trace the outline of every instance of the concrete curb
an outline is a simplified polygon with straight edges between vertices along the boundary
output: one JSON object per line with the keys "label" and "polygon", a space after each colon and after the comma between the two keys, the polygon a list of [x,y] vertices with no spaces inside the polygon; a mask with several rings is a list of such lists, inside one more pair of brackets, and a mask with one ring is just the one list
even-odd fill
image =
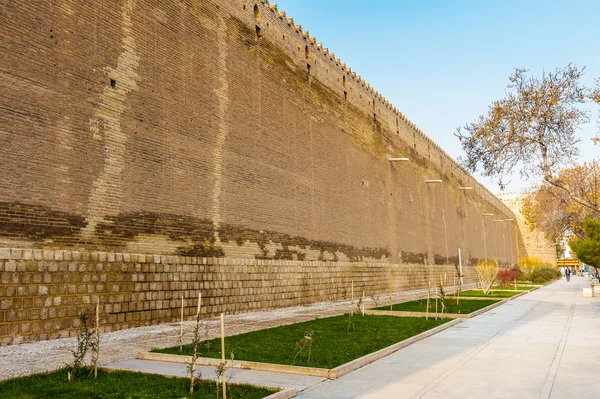
{"label": "concrete curb", "polygon": [[[534,291],[540,288],[541,287],[537,287],[531,289],[527,291],[521,291],[517,294],[510,297],[503,297],[483,296],[479,297],[461,296],[460,299],[463,300],[483,300],[487,299],[494,300],[511,300],[517,298],[526,294]],[[502,290],[494,290],[497,292],[514,292],[516,291]],[[457,297],[453,296],[449,298],[455,299]]]}
{"label": "concrete curb", "polygon": [[492,289],[493,292],[528,292],[539,287],[530,287],[532,288],[524,289],[516,289],[518,290],[510,289]]}
{"label": "concrete curb", "polygon": [[[465,297],[461,296],[460,299],[461,301],[466,300],[478,300],[476,301],[485,300],[506,300],[512,298],[510,297]],[[457,299],[457,297],[453,297],[448,297],[451,299]]]}
{"label": "concrete curb", "polygon": [[289,389],[284,389],[280,391],[268,396],[262,399],[288,399],[296,397],[296,389],[292,388],[287,388]]}
{"label": "concrete curb", "polygon": [[[369,309],[365,310],[365,314],[370,315],[386,316],[405,317],[416,317],[423,318],[427,316],[427,312],[419,312],[399,311],[381,310]],[[439,318],[443,318],[460,319],[469,318],[469,314],[463,314],[443,313],[445,314],[438,313],[437,316]],[[429,318],[435,318],[437,313],[433,312],[429,314]]]}
{"label": "concrete curb", "polygon": [[[332,369],[315,368],[285,365],[246,361],[226,361],[228,368],[235,368],[262,371],[285,373],[321,377],[332,379],[336,379],[412,344],[458,324],[461,320],[453,320],[442,325],[426,331],[402,341]],[[139,352],[137,359],[153,361],[158,361],[182,364],[189,364],[191,361],[191,356],[166,354],[150,352]],[[221,359],[203,358],[198,358],[196,364],[200,366],[217,366],[221,363]]]}
{"label": "concrete curb", "polygon": [[[226,360],[227,368],[234,368],[261,371],[274,372],[313,376],[328,378],[329,373],[329,369],[284,365],[247,361]],[[145,360],[166,362],[184,364],[190,364],[192,357],[184,355],[178,355],[149,352],[140,352],[137,359]],[[206,358],[202,357],[197,359],[196,365],[201,366],[218,366],[222,363],[220,359]]]}
{"label": "concrete curb", "polygon": [[[484,299],[498,300],[499,302],[495,303],[471,313],[467,314],[443,313],[445,314],[438,313],[437,317],[449,318],[458,319],[466,319],[471,318],[488,311],[507,302],[509,300],[506,298],[486,298]],[[400,311],[378,310],[371,309],[365,311],[366,314],[375,315],[383,315],[401,317],[426,317],[428,313],[424,312],[414,312]],[[435,318],[437,313],[429,313],[430,318]],[[481,298],[476,300],[481,300]]]}

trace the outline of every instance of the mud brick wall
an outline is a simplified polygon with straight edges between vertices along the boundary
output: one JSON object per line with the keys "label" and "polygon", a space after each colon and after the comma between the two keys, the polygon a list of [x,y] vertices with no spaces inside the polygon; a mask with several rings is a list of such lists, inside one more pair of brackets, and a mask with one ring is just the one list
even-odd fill
{"label": "mud brick wall", "polygon": [[[74,0],[13,0],[1,6],[0,79],[0,249],[11,254],[23,251],[22,258],[4,259],[0,289],[2,336],[47,338],[73,333],[77,307],[101,290],[110,329],[172,319],[173,308],[137,309],[139,296],[152,292],[153,301],[174,301],[185,284],[219,285],[226,280],[263,295],[249,298],[223,286],[228,295],[215,300],[228,311],[239,311],[340,297],[303,288],[290,297],[276,299],[288,267],[307,282],[295,287],[313,284],[346,284],[335,271],[361,270],[377,290],[378,273],[396,264],[404,288],[419,287],[418,270],[452,270],[460,247],[465,267],[492,258],[507,267],[517,260],[514,214],[452,159],[385,98],[281,10],[266,1],[234,0],[118,0],[101,2]],[[269,271],[221,280],[240,261],[243,265],[269,265]],[[118,254],[136,254],[161,263],[117,261]],[[79,253],[88,260],[58,259],[59,253]],[[206,269],[186,259],[218,259]],[[47,312],[57,312],[41,324],[52,329],[41,332],[38,316]],[[69,288],[76,291],[73,297],[48,293]],[[128,278],[145,278],[141,284]],[[400,157],[409,162],[389,162]]]}
{"label": "mud brick wall", "polygon": [[[439,277],[446,277],[451,285],[455,271],[454,267],[444,266],[370,264],[359,262],[323,262],[258,260],[238,260],[133,254],[12,249],[0,251],[0,340],[1,344],[75,336],[79,325],[78,314],[85,312],[93,316],[95,301],[100,300],[101,331],[109,331],[180,320],[181,297],[185,297],[184,315],[188,321],[195,315],[198,293],[202,293],[203,301],[202,313],[206,316],[216,316],[222,312],[235,313],[314,303],[350,299],[353,281],[356,297],[364,291],[369,296],[388,291],[391,279],[394,291],[428,287],[428,281],[439,281]],[[474,282],[473,267],[465,269],[466,282]]]}

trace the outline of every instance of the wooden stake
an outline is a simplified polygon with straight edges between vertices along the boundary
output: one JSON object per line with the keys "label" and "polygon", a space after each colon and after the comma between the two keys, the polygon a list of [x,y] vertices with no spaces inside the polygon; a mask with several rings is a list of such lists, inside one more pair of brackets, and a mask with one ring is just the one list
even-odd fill
{"label": "wooden stake", "polygon": [[516,279],[514,279],[514,290],[516,291],[517,290],[516,283]]}
{"label": "wooden stake", "polygon": [[459,268],[459,274],[460,272],[459,281],[460,279],[459,283],[462,287],[463,282],[464,284],[463,278],[463,274],[462,259],[461,250],[462,249],[458,248],[458,252]]}
{"label": "wooden stake", "polygon": [[426,314],[426,320],[428,320],[429,313],[430,297],[430,293],[431,283],[429,280],[428,285],[427,305]]}
{"label": "wooden stake", "polygon": [[365,290],[363,289],[361,304],[361,311],[363,318],[365,315],[365,307],[364,303],[365,299]]}
{"label": "wooden stake", "polygon": [[99,296],[97,299],[96,310],[96,312],[95,317],[96,315],[95,332],[95,341],[94,362],[94,377],[97,378],[97,370],[99,354],[99,326],[100,322],[99,315]]}
{"label": "wooden stake", "polygon": [[456,293],[457,288],[456,287],[456,275],[454,275],[453,282],[453,289]]}
{"label": "wooden stake", "polygon": [[199,292],[198,301],[196,317],[200,314],[201,304],[201,292]]}
{"label": "wooden stake", "polygon": [[[445,290],[447,286],[441,276],[440,274],[440,284],[442,288],[442,290]],[[441,302],[441,317],[443,318],[444,313],[445,309],[444,302]],[[446,274],[445,273],[444,279],[446,278]]]}
{"label": "wooden stake", "polygon": [[352,279],[351,284],[351,315],[355,314],[354,313],[354,282]]}
{"label": "wooden stake", "polygon": [[183,333],[184,313],[184,297],[182,294],[181,301],[181,311],[180,330],[180,352],[182,352]]}
{"label": "wooden stake", "polygon": [[390,307],[390,311],[393,310],[393,305],[392,292],[392,281],[390,278],[389,289],[389,295]]}
{"label": "wooden stake", "polygon": [[435,304],[435,310],[436,310],[435,314],[436,314],[435,318],[437,321],[438,317],[438,291],[436,286]]}
{"label": "wooden stake", "polygon": [[[222,363],[225,367],[225,345],[224,324],[224,315],[225,314],[221,313],[221,335]],[[224,366],[223,371],[221,378],[222,378],[223,399],[227,399],[226,390],[226,369]]]}

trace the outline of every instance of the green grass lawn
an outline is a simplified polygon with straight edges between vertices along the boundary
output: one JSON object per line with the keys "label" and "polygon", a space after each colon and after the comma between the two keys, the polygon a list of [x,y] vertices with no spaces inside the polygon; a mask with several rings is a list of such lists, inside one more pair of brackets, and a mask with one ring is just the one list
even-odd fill
{"label": "green grass lawn", "polygon": [[[513,285],[506,285],[504,286],[494,286],[493,289],[502,290],[515,290],[515,286]],[[535,287],[528,285],[530,286],[517,285],[516,290],[519,291],[528,291]]]}
{"label": "green grass lawn", "polygon": [[[331,369],[368,354],[448,322],[451,319],[437,320],[426,320],[422,318],[402,318],[390,316],[374,316],[355,314],[354,319],[354,328],[348,329],[347,315],[324,318],[237,335],[225,339],[227,359],[233,351],[235,360],[243,360],[278,364],[304,366]],[[207,341],[198,356],[213,358],[221,358],[220,347],[220,339]],[[293,362],[297,352],[296,345],[309,330],[314,330],[310,359],[307,351],[302,352]],[[191,345],[186,345],[181,353],[178,346],[154,351],[153,352],[191,355]]]}
{"label": "green grass lawn", "polygon": [[[33,375],[4,381],[0,381],[0,398],[23,399],[54,398],[63,399],[84,399],[101,398],[105,399],[170,398],[176,399],[180,398],[211,399],[217,398],[216,385],[214,381],[202,381],[196,386],[194,395],[189,395],[189,379],[173,378],[130,372],[117,372],[109,373],[99,370],[97,379],[88,376],[87,372],[69,382],[67,380],[67,370],[63,369],[55,372]],[[260,388],[248,385],[227,385],[227,397],[241,399],[259,399],[270,395],[278,390],[272,389]]]}
{"label": "green grass lawn", "polygon": [[463,291],[460,293],[460,297],[484,297],[488,296],[491,297],[508,298],[522,293],[524,291],[514,291],[510,292],[506,291],[490,291],[491,294],[485,295],[482,290],[469,290],[467,291]]}
{"label": "green grass lawn", "polygon": [[[453,299],[446,299],[446,313],[455,313],[468,314],[500,301],[498,300],[463,300],[457,301]],[[406,302],[393,305],[392,310],[395,311],[422,312],[426,312],[427,306],[427,299]],[[435,312],[436,307],[435,299],[430,299],[429,310],[431,312]],[[390,310],[389,305],[376,308],[378,310]],[[438,299],[438,312],[442,311],[441,303]]]}

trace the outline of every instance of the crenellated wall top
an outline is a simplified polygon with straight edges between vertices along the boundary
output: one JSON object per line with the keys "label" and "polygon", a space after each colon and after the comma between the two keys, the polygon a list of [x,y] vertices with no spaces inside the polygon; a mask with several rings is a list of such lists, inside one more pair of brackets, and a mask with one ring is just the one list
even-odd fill
{"label": "crenellated wall top", "polygon": [[[384,112],[383,119],[387,118],[396,121],[389,124],[398,126],[400,122],[416,133],[415,139],[425,144],[430,159],[439,160],[439,166],[446,165],[451,166],[464,184],[473,186],[480,196],[492,203],[494,207],[511,213],[510,209],[489,190],[479,182],[461,165],[427,135],[412,121],[401,112],[387,99],[367,82],[356,72],[326,47],[299,24],[284,11],[278,9],[277,3],[266,0],[238,0],[243,4],[258,8],[259,13],[269,15],[271,20],[276,19],[280,20],[283,28],[288,29],[290,33],[305,45],[306,50],[318,54],[320,59],[329,64],[329,68],[343,75],[345,84],[342,90],[346,93],[346,82],[359,90],[373,102],[373,108]],[[431,151],[437,152],[438,156],[432,157]],[[426,155],[423,148],[420,155]],[[257,26],[261,25],[261,21],[257,20]],[[351,97],[348,101],[355,101]]]}

